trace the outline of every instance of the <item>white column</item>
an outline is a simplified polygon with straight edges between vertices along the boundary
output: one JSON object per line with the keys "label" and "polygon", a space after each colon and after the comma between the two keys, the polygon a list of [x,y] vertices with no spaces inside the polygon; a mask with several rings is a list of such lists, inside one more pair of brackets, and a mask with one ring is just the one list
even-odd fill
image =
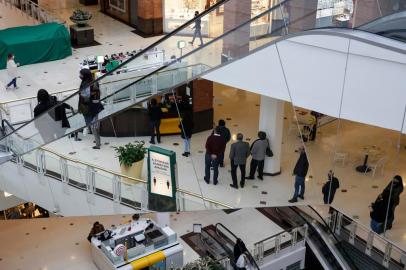
{"label": "white column", "polygon": [[259,130],[266,132],[268,140],[269,139],[271,148],[273,152],[274,156],[270,158],[266,157],[265,161],[264,174],[273,176],[280,174],[281,170],[281,160],[282,140],[283,130],[284,108],[284,101],[276,99],[261,95],[260,107],[259,124]]}

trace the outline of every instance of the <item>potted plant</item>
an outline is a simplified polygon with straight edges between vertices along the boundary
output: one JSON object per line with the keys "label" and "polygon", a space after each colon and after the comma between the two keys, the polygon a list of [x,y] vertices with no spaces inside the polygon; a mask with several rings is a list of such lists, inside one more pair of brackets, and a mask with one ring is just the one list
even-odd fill
{"label": "potted plant", "polygon": [[116,151],[119,161],[122,174],[136,178],[140,179],[142,175],[142,170],[144,158],[147,151],[143,141],[139,142],[137,141],[134,143],[129,143],[124,146],[114,147],[115,152]]}
{"label": "potted plant", "polygon": [[225,270],[225,268],[217,262],[215,261],[211,258],[207,256],[206,256],[199,259],[189,263],[185,265],[182,269],[183,270]]}
{"label": "potted plant", "polygon": [[78,9],[73,12],[74,13],[70,16],[70,20],[74,23],[81,27],[81,26],[85,26],[92,17],[92,14],[89,12],[82,10]]}

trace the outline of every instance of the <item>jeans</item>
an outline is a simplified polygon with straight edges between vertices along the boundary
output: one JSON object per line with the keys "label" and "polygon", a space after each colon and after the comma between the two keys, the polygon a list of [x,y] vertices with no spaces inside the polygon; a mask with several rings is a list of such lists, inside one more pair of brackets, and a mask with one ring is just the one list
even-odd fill
{"label": "jeans", "polygon": [[210,181],[210,167],[213,167],[213,180],[214,184],[217,184],[218,180],[218,169],[219,165],[218,156],[216,159],[212,159],[211,155],[207,153],[205,155],[205,178],[209,183]]}
{"label": "jeans", "polygon": [[258,166],[258,176],[261,178],[263,178],[264,160],[258,160],[252,159],[250,165],[250,172],[249,177],[251,178],[255,178],[255,173]]}
{"label": "jeans", "polygon": [[[295,189],[293,198],[296,199],[297,199],[298,196],[302,197],[304,196],[305,188],[305,177],[297,176],[296,174],[295,179]],[[299,191],[300,188],[300,193]]]}
{"label": "jeans", "polygon": [[196,37],[200,37],[199,38],[202,46],[203,44],[203,42],[201,33],[201,29],[197,28],[195,28],[195,29],[192,41],[190,42],[193,43]]}
{"label": "jeans", "polygon": [[98,118],[97,114],[96,116],[84,115],[85,122],[87,126],[88,127],[90,128],[94,136],[97,148],[101,146],[101,140],[99,132],[99,122],[97,122]]}
{"label": "jeans", "polygon": [[224,153],[220,154],[218,157],[218,161],[219,165],[223,167],[224,165]]}
{"label": "jeans", "polygon": [[187,153],[190,153],[190,138],[184,138],[184,147],[185,151],[183,152]]}
{"label": "jeans", "polygon": [[371,221],[370,226],[373,231],[378,234],[382,234],[383,232],[383,228],[384,224],[378,222],[373,219],[371,219]]}
{"label": "jeans", "polygon": [[245,183],[246,165],[244,164],[236,165],[231,159],[231,173],[233,184],[234,186],[238,186],[237,183],[237,167],[241,168],[240,169],[241,175],[241,180],[240,184],[242,187],[246,184]]}
{"label": "jeans", "polygon": [[8,88],[9,87],[12,85],[13,85],[15,89],[17,86],[16,82],[17,78],[13,78],[7,85],[6,87]]}
{"label": "jeans", "polygon": [[159,120],[154,120],[156,121],[151,121],[150,125],[151,127],[151,137],[150,142],[155,143],[155,134],[156,132],[157,142],[159,143],[161,142],[161,138],[160,129],[159,131],[161,121]]}

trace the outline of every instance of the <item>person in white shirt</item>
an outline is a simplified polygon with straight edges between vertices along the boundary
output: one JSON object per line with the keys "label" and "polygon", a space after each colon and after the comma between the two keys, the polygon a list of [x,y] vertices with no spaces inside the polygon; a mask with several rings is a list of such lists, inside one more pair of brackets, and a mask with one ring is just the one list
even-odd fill
{"label": "person in white shirt", "polygon": [[247,252],[245,252],[241,254],[237,260],[236,264],[236,268],[238,269],[253,270],[254,268],[251,264],[250,260],[248,258]]}
{"label": "person in white shirt", "polygon": [[7,68],[7,72],[9,76],[11,79],[11,81],[7,84],[6,89],[10,89],[10,86],[13,85],[14,87],[14,89],[18,89],[17,84],[17,68],[18,64],[15,63],[14,59],[14,55],[11,53],[8,54]]}

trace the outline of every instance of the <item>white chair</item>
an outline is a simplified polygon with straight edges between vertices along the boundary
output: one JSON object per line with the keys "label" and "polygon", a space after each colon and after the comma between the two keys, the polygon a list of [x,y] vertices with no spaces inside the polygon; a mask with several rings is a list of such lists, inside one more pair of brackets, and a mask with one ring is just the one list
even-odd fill
{"label": "white chair", "polygon": [[[386,156],[379,158],[375,163],[371,163],[367,166],[371,169],[372,173],[372,177],[374,177],[376,173],[376,172],[380,167],[381,173],[381,175],[384,175],[384,170],[386,163],[388,159],[388,157]],[[366,174],[366,171],[365,172]]]}
{"label": "white chair", "polygon": [[333,162],[336,163],[334,162],[338,162],[340,161],[342,165],[343,166],[344,166],[347,158],[348,157],[348,153],[342,152],[336,152],[334,155]]}

